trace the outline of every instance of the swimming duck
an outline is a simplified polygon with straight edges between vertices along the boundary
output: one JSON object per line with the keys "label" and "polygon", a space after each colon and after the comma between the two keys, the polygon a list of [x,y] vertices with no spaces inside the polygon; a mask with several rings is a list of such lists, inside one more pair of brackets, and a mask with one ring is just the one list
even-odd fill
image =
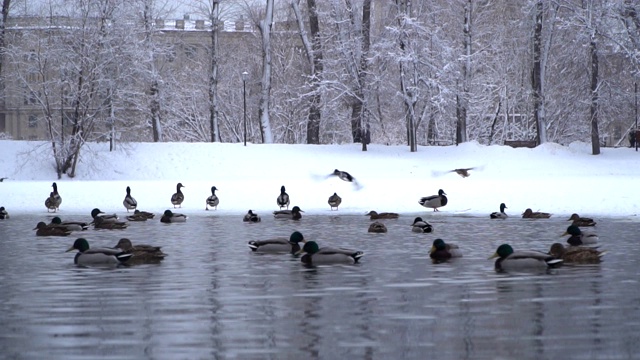
{"label": "swimming duck", "polygon": [[584,227],[595,226],[596,222],[591,218],[581,217],[577,214],[575,213],[574,212],[568,220],[568,221],[572,221],[572,224],[580,227]]}
{"label": "swimming duck", "polygon": [[273,213],[275,218],[278,219],[290,219],[297,220],[301,219],[301,212],[304,212],[298,206],[294,206],[291,210],[282,210],[274,211]]}
{"label": "swimming duck", "polygon": [[287,253],[294,254],[301,251],[300,242],[306,242],[303,236],[300,232],[296,231],[290,235],[289,239],[283,238],[278,238],[263,240],[248,241],[249,248],[254,252],[269,253]]}
{"label": "swimming duck", "polygon": [[181,205],[184,200],[184,195],[181,190],[184,186],[180,183],[178,183],[176,187],[176,193],[173,194],[171,198],[171,203],[173,204],[174,208],[177,206],[181,207]]}
{"label": "swimming duck", "polygon": [[445,241],[439,238],[434,240],[429,254],[430,258],[437,261],[442,261],[447,260],[451,258],[458,257],[462,257],[462,253],[460,250],[458,245],[443,242]]}
{"label": "swimming duck", "polygon": [[578,246],[573,246],[565,247],[560,243],[553,243],[550,249],[549,254],[564,261],[564,263],[580,263],[584,264],[595,263],[599,263],[602,257],[606,252],[599,251],[593,248]]}
{"label": "swimming duck", "polygon": [[441,188],[438,192],[438,195],[426,196],[428,197],[423,197],[419,200],[419,204],[424,207],[433,208],[433,211],[439,211],[438,208],[447,205],[448,201],[446,194]]}
{"label": "swimming duck", "polygon": [[533,219],[542,218],[550,218],[551,214],[550,213],[542,212],[534,212],[529,208],[527,208],[522,214],[522,218],[535,218]]}
{"label": "swimming duck", "polygon": [[290,204],[290,200],[289,196],[286,192],[285,186],[283,185],[280,190],[280,194],[277,198],[277,204],[281,210],[285,206],[287,210]]}
{"label": "swimming duck", "polygon": [[377,213],[376,211],[372,210],[365,214],[365,216],[370,216],[370,220],[385,219],[397,219],[399,216],[399,214],[391,212],[385,212]]}
{"label": "swimming duck", "polygon": [[47,207],[47,211],[53,210],[53,212],[56,212],[61,204],[62,200],[61,197],[58,192],[57,188],[57,184],[54,182],[52,185],[53,191],[45,201],[45,206]]}
{"label": "swimming duck", "polygon": [[127,186],[126,189],[126,195],[123,201],[123,203],[124,207],[128,210],[126,211],[129,212],[129,210],[135,210],[137,207],[137,202],[131,195],[131,190],[129,186]]}
{"label": "swimming duck", "polygon": [[339,205],[340,205],[342,200],[340,196],[339,197],[335,191],[334,194],[329,197],[328,202],[332,211],[335,206],[335,210],[338,210]]}
{"label": "swimming duck", "polygon": [[161,218],[161,223],[165,223],[187,222],[186,221],[188,217],[186,215],[177,213],[173,213],[172,211],[168,210],[166,210]]}
{"label": "swimming duck", "polygon": [[48,226],[47,224],[43,222],[39,222],[33,230],[37,230],[36,232],[36,236],[67,236],[71,234],[71,231],[63,228],[53,227]]}
{"label": "swimming duck", "polygon": [[361,187],[354,177],[350,174],[348,172],[335,169],[332,173],[327,176],[327,178],[334,176],[336,176],[340,179],[344,181],[352,183],[358,190]]}
{"label": "swimming duck", "polygon": [[433,228],[430,224],[425,221],[420,217],[416,217],[412,225],[412,232],[423,233],[429,233],[433,232]]}
{"label": "swimming duck", "polygon": [[60,218],[56,216],[51,220],[50,224],[47,225],[50,227],[57,227],[65,229],[69,231],[78,231],[87,230],[89,226],[90,225],[84,222],[74,222],[72,221],[62,222],[61,218]]}
{"label": "swimming duck", "polygon": [[562,236],[571,235],[568,239],[567,243],[572,246],[589,245],[596,244],[598,241],[598,236],[594,233],[583,232],[578,226],[574,225],[570,225]]}
{"label": "swimming duck", "polygon": [[504,211],[505,207],[506,208],[508,207],[503,203],[501,203],[500,206],[500,212],[494,212],[490,214],[490,218],[493,219],[504,219],[508,218],[508,216]]}
{"label": "swimming duck", "polygon": [[117,248],[128,254],[134,255],[129,259],[128,264],[155,263],[157,263],[164,259],[166,255],[161,249],[161,247],[154,246],[141,244],[138,244],[134,246],[130,240],[126,238],[121,238],[114,248]]}
{"label": "swimming duck", "polygon": [[373,233],[385,233],[387,232],[387,228],[382,222],[376,221],[372,223],[371,223],[368,229],[368,232]]}
{"label": "swimming duck", "polygon": [[144,216],[148,219],[153,219],[155,215],[154,213],[149,212],[145,211],[141,211],[136,209],[134,212],[134,215],[138,216]]}
{"label": "swimming duck", "polygon": [[217,207],[219,203],[219,199],[215,193],[215,191],[218,189],[214,186],[212,186],[211,189],[211,193],[212,195],[207,198],[206,201],[206,209],[204,210],[209,210],[209,207],[215,208],[217,211]]}
{"label": "swimming duck", "polygon": [[102,219],[102,223],[113,222],[117,222],[118,218],[119,219],[117,215],[115,214],[106,214],[99,209],[95,208],[91,211],[91,215],[95,222],[96,218],[100,218]]}
{"label": "swimming duck", "polygon": [[558,259],[553,256],[542,252],[530,250],[526,251],[514,251],[512,247],[508,244],[502,244],[497,249],[496,253],[488,259],[498,258],[495,262],[495,270],[515,270],[538,269],[542,269],[562,263],[562,259]]}
{"label": "swimming duck", "polygon": [[0,219],[9,219],[10,217],[8,213],[4,207],[0,207]]}
{"label": "swimming duck", "polygon": [[339,248],[319,248],[318,244],[314,241],[308,241],[298,253],[304,253],[301,259],[301,263],[308,265],[318,265],[341,264],[355,264],[365,254],[361,251]]}
{"label": "swimming duck", "polygon": [[119,249],[109,248],[90,248],[87,240],[83,238],[78,238],[70,248],[65,251],[68,252],[75,250],[79,252],[75,255],[74,262],[77,265],[89,266],[92,265],[116,265],[125,262],[131,258],[133,254],[129,253],[126,253]]}
{"label": "swimming duck", "polygon": [[252,212],[252,210],[249,210],[247,214],[243,217],[243,222],[260,222],[261,220],[260,216],[259,215]]}
{"label": "swimming duck", "polygon": [[134,213],[130,215],[125,216],[128,221],[136,222],[140,222],[147,221],[149,218],[145,215],[141,213]]}
{"label": "swimming duck", "polygon": [[111,230],[118,229],[125,229],[128,227],[128,223],[124,222],[107,220],[100,216],[98,216],[93,220],[94,229],[107,229]]}

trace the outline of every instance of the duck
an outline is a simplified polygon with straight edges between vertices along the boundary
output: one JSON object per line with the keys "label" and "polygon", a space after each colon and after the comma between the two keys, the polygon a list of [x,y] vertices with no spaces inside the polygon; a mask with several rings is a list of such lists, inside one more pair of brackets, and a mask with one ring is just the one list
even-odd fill
{"label": "duck", "polygon": [[58,192],[57,186],[56,182],[53,182],[52,186],[53,190],[45,201],[45,205],[47,208],[48,213],[51,209],[54,212],[58,211],[62,201],[62,199]]}
{"label": "duck", "polygon": [[209,210],[209,206],[217,210],[217,207],[219,203],[219,199],[216,194],[215,196],[215,191],[218,190],[216,186],[212,186],[211,189],[211,193],[212,195],[207,198],[206,201],[206,209],[204,210]]}
{"label": "duck", "polygon": [[301,212],[305,212],[298,207],[299,206],[295,206],[290,210],[282,210],[274,211],[273,213],[275,218],[278,219],[287,219],[298,220],[302,218]]}
{"label": "duck", "polygon": [[135,222],[140,222],[147,221],[149,218],[145,215],[141,213],[134,213],[130,215],[125,216],[128,221]]}
{"label": "duck", "polygon": [[329,178],[334,176],[338,177],[341,180],[352,183],[357,189],[361,188],[361,187],[355,178],[350,174],[348,172],[335,169],[332,173],[327,176],[327,178]]}
{"label": "duck", "polygon": [[94,223],[97,218],[101,218],[102,219],[102,223],[112,222],[116,222],[120,218],[115,214],[106,214],[103,212],[98,208],[94,208],[91,212],[91,215],[94,220]]}
{"label": "duck", "polygon": [[490,218],[493,219],[504,219],[508,218],[508,215],[503,211],[508,207],[503,203],[501,203],[500,206],[500,212],[494,212],[490,214]]}
{"label": "duck", "polygon": [[307,241],[299,252],[297,254],[302,254],[301,259],[302,263],[309,266],[318,265],[343,264],[353,264],[358,263],[359,259],[365,254],[361,251],[339,248],[320,248],[318,244],[314,241]]}
{"label": "duck", "polygon": [[581,227],[585,227],[596,226],[596,222],[591,218],[584,217],[580,217],[577,213],[573,213],[575,214],[572,214],[568,221],[572,221],[572,224]]}
{"label": "duck", "polygon": [[420,217],[416,217],[412,225],[412,232],[423,233],[429,233],[433,232],[433,228],[430,224],[425,221]]}
{"label": "duck", "polygon": [[79,250],[78,251],[74,258],[74,263],[81,266],[100,265],[116,265],[127,262],[134,254],[124,252],[120,249],[110,248],[90,248],[87,240],[83,238],[78,238],[70,248],[65,251],[68,252],[75,250]]}
{"label": "duck", "polygon": [[188,217],[184,214],[174,213],[170,210],[165,210],[165,211],[162,216],[160,221],[163,223],[171,223],[182,222],[186,222],[186,221]]}
{"label": "duck", "polygon": [[0,219],[9,219],[10,217],[8,213],[5,208],[6,207],[0,207]]}
{"label": "duck", "polygon": [[431,208],[435,211],[439,211],[438,208],[441,207],[446,206],[448,202],[447,195],[442,189],[439,188],[438,195],[434,195],[425,197],[423,197],[419,200],[419,204],[424,207]]}
{"label": "duck", "polygon": [[543,269],[559,265],[563,260],[543,252],[530,250],[524,251],[514,251],[512,247],[508,244],[502,244],[497,249],[495,254],[488,259],[498,258],[495,262],[494,268],[498,271],[521,270],[532,269]]}
{"label": "duck", "polygon": [[148,219],[153,219],[155,215],[155,214],[150,212],[138,210],[137,209],[134,211],[134,215],[137,216],[143,216],[147,218]]}
{"label": "duck", "polygon": [[67,236],[71,234],[71,231],[63,228],[55,227],[49,227],[46,223],[42,222],[38,222],[36,226],[33,230],[37,230],[36,232],[36,236]]}
{"label": "duck", "polygon": [[74,222],[72,221],[62,222],[61,218],[56,216],[51,220],[50,224],[47,225],[50,227],[57,227],[65,229],[69,231],[80,231],[87,230],[89,226],[90,225],[84,222]]}
{"label": "duck", "polygon": [[464,168],[454,169],[447,172],[451,173],[449,172],[454,172],[461,176],[463,178],[469,177],[470,175],[469,171],[476,169],[475,167],[470,167],[472,168]]}
{"label": "duck", "polygon": [[396,219],[400,216],[399,215],[398,213],[388,212],[383,212],[379,213],[373,210],[372,210],[365,214],[365,216],[370,216],[370,220],[385,219]]}
{"label": "duck", "polygon": [[112,221],[104,218],[100,216],[98,216],[93,220],[94,229],[105,229],[112,230],[125,229],[128,227],[128,223],[124,222],[116,221]]}
{"label": "duck", "polygon": [[368,232],[371,233],[385,233],[387,232],[387,228],[382,222],[376,221],[372,223],[371,223],[369,227],[368,228]]}
{"label": "duck", "polygon": [[578,226],[574,225],[570,225],[562,236],[571,235],[567,240],[567,243],[572,246],[588,245],[592,245],[598,243],[598,236],[594,233],[583,232]]}
{"label": "duck", "polygon": [[606,252],[592,248],[579,246],[572,246],[566,247],[559,243],[553,243],[550,249],[549,254],[557,258],[562,259],[564,263],[581,264],[587,264],[600,263],[602,257]]}
{"label": "duck", "polygon": [[337,211],[339,206],[340,205],[342,200],[340,196],[339,197],[335,191],[334,194],[330,196],[328,200],[328,204],[330,205],[330,210],[334,210],[334,206]]}
{"label": "duck", "polygon": [[132,257],[128,260],[128,264],[157,263],[164,259],[166,255],[161,249],[161,247],[142,244],[133,245],[129,238],[121,238],[114,248],[120,249],[123,253],[132,254]]}
{"label": "duck", "polygon": [[249,248],[254,252],[265,253],[286,253],[295,254],[301,250],[300,243],[306,242],[303,235],[299,231],[295,231],[290,235],[289,239],[283,238],[277,238],[262,240],[249,241],[248,244]]}
{"label": "duck", "polygon": [[186,187],[180,183],[179,182],[176,186],[176,193],[173,194],[171,198],[171,202],[174,207],[179,206],[181,209],[181,204],[183,203],[184,199],[184,195],[181,190],[181,188]]}
{"label": "duck", "polygon": [[283,185],[280,190],[280,194],[277,198],[277,204],[281,210],[283,208],[289,209],[288,208],[290,204],[290,200],[289,196],[286,192],[285,186]]}
{"label": "duck", "polygon": [[137,207],[137,202],[131,195],[131,190],[129,186],[127,186],[126,189],[126,195],[123,201],[123,203],[124,207],[128,210],[126,211],[129,212],[129,210],[135,210]]}
{"label": "duck", "polygon": [[531,218],[535,219],[544,218],[548,218],[552,217],[550,213],[542,212],[534,212],[529,208],[527,208],[522,214],[522,218]]}
{"label": "duck", "polygon": [[248,212],[243,218],[243,222],[252,222],[256,223],[257,222],[261,222],[261,219],[259,215],[252,212],[252,210],[248,210]]}
{"label": "duck", "polygon": [[458,245],[449,243],[445,243],[445,241],[439,238],[434,240],[431,248],[429,254],[430,258],[436,261],[444,261],[453,258],[462,257],[462,253],[460,250]]}

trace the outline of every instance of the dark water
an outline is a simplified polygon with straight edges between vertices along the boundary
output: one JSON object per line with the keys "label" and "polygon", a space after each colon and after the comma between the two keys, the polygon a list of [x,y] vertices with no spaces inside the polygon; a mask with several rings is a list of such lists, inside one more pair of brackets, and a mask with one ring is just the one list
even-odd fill
{"label": "dark water", "polygon": [[[487,259],[503,241],[518,249],[545,249],[558,240],[568,224],[564,219],[536,220],[509,219],[505,221],[437,214],[424,217],[435,226],[436,234],[416,234],[409,231],[413,214],[387,221],[388,234],[367,234],[369,219],[363,216],[305,216],[300,222],[265,219],[259,224],[243,224],[240,217],[218,216],[214,214],[192,216],[185,224],[133,223],[128,230],[89,230],[81,233],[94,246],[114,246],[122,236],[135,242],[162,246],[168,256],[162,264],[108,269],[79,268],[73,265],[73,253],[64,253],[75,238],[36,237],[31,228],[46,215],[15,218],[0,222],[0,357],[14,359],[434,359],[619,359],[640,358],[640,266],[640,219],[597,219],[601,248],[609,251],[601,265],[567,266],[544,273],[501,274],[493,271],[493,262]],[[254,255],[246,245],[248,240],[289,235],[294,229],[323,245],[351,247],[367,253],[359,265],[306,268],[289,255]],[[460,244],[465,256],[449,263],[432,264],[426,255],[435,236]]]}

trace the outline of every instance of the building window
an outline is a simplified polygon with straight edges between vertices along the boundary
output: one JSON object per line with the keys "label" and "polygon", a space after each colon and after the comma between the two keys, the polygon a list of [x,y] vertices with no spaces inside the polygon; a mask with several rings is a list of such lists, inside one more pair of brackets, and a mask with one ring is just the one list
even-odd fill
{"label": "building window", "polygon": [[38,119],[36,115],[31,114],[28,118],[28,127],[31,128],[37,128],[38,126]]}

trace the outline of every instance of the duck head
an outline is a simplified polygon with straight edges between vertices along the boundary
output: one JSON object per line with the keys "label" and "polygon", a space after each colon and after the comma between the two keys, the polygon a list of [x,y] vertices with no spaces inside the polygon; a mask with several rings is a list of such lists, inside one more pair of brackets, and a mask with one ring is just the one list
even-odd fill
{"label": "duck head", "polygon": [[504,258],[510,255],[514,252],[512,247],[508,244],[501,244],[497,249],[495,254],[488,259],[490,259],[498,257],[500,258]]}
{"label": "duck head", "polygon": [[68,249],[65,251],[68,252],[75,250],[73,249],[83,252],[89,249],[89,245],[87,240],[83,238],[79,238],[77,239],[76,239],[73,245]]}

